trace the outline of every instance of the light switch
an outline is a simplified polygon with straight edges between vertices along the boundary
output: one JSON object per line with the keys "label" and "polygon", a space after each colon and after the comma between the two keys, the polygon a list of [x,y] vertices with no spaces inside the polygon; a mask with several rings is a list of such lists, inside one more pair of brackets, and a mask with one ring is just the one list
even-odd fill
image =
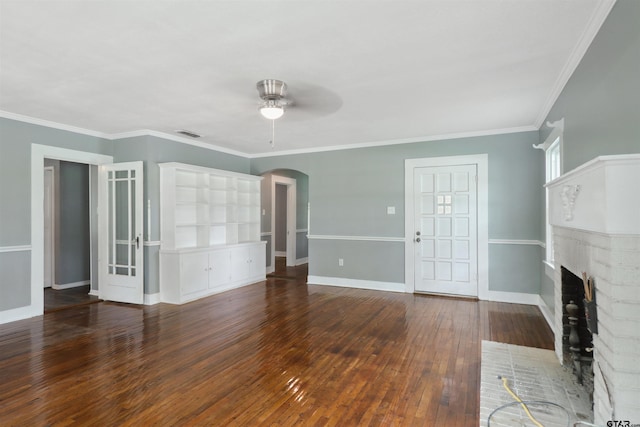
{"label": "light switch", "polygon": [[266,214],[266,209],[262,209],[262,215],[265,216]]}
{"label": "light switch", "polygon": [[390,215],[394,215],[395,213],[395,206],[388,206],[387,209],[387,214]]}

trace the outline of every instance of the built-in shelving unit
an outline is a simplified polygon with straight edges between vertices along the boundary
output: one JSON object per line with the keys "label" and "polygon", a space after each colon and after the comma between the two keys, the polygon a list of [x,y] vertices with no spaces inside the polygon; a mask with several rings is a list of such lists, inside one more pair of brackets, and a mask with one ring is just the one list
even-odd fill
{"label": "built-in shelving unit", "polygon": [[[166,302],[182,303],[208,294],[264,279],[265,269],[264,243],[260,241],[260,183],[261,177],[179,163],[161,163],[160,167],[161,237],[161,298]],[[203,263],[202,269],[209,274],[215,270],[216,277],[215,286],[207,285],[194,286],[193,281],[187,284],[174,274],[183,270],[187,261],[191,264]],[[177,291],[166,281],[169,277],[180,280],[182,291]],[[223,264],[228,262],[228,281],[225,274],[220,273]],[[251,274],[245,274],[232,270],[245,267]],[[200,254],[200,262],[184,258]],[[228,249],[228,257],[220,253]],[[215,262],[211,265],[213,257]]]}

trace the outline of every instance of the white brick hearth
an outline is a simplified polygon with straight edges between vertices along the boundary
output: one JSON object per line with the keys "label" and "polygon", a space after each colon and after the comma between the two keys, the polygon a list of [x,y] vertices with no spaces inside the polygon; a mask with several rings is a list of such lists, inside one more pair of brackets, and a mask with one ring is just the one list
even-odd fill
{"label": "white brick hearth", "polygon": [[555,258],[555,301],[554,326],[556,354],[562,361],[562,314],[560,265],[579,276],[585,272],[594,279],[598,322],[598,334],[594,334],[594,423],[605,425],[608,420],[627,420],[640,423],[640,155],[600,157],[572,171],[549,184],[550,221],[553,227]]}

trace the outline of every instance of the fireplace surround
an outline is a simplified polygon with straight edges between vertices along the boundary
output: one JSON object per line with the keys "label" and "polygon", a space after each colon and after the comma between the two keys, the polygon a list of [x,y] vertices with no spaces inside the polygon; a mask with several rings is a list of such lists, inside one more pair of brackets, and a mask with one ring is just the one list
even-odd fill
{"label": "fireplace surround", "polygon": [[563,332],[563,313],[561,275],[561,265],[579,276],[584,271],[594,279],[598,315],[598,333],[593,335],[594,407],[594,423],[605,425],[608,420],[629,420],[634,423],[640,420],[640,284],[640,154],[599,157],[573,170],[548,184],[549,196],[549,216],[554,238],[554,292],[555,304],[552,328],[554,332],[556,354],[562,364]]}

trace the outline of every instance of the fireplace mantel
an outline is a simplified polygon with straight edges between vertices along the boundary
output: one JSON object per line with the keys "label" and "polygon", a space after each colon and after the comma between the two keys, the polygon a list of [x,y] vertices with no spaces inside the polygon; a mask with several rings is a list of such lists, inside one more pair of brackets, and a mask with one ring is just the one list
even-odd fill
{"label": "fireplace mantel", "polygon": [[553,239],[555,259],[554,286],[555,310],[553,323],[556,351],[560,359],[562,352],[562,320],[564,309],[561,298],[561,282],[560,265],[580,276],[583,271],[594,279],[598,319],[598,333],[593,335],[594,379],[594,421],[601,426],[613,419],[628,420],[640,420],[640,367],[637,363],[640,345],[640,154],[599,157],[573,170],[548,184],[550,222],[553,227]]}
{"label": "fireplace mantel", "polygon": [[640,235],[640,154],[603,156],[594,159],[565,174],[546,185],[549,190],[549,218],[551,225],[613,235]]}

